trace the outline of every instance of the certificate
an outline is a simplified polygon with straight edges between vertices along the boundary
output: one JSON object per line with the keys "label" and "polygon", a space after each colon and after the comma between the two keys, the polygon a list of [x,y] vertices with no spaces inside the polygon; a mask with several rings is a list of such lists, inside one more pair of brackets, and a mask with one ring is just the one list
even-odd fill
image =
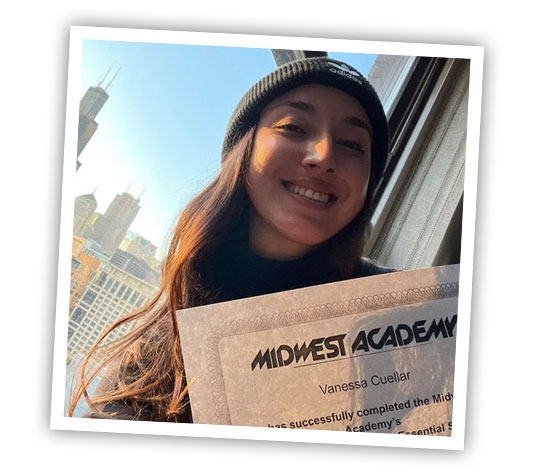
{"label": "certificate", "polygon": [[451,435],[454,392],[454,371],[459,279],[459,264],[418,270],[405,271],[329,284],[178,311],[177,316],[194,423],[202,424],[236,425],[291,429],[308,429],[446,436]]}

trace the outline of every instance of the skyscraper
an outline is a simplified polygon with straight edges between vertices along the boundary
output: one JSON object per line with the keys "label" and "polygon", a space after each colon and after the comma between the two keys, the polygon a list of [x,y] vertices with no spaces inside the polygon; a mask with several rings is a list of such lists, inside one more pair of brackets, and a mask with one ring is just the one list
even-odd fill
{"label": "skyscraper", "polygon": [[298,59],[302,59],[310,57],[326,57],[328,54],[324,51],[317,51],[295,50],[288,50],[272,49],[271,51],[278,67],[288,62]]}
{"label": "skyscraper", "polygon": [[124,238],[129,228],[140,209],[139,198],[135,198],[126,192],[115,197],[105,212],[96,222],[94,226],[95,233],[93,239],[97,242],[111,255],[116,251]]}
{"label": "skyscraper", "polygon": [[97,204],[94,193],[79,196],[75,198],[73,231],[74,235],[83,236],[87,236],[86,233],[91,224],[90,220],[93,216],[97,208]]}
{"label": "skyscraper", "polygon": [[[84,95],[80,102],[79,115],[78,140],[77,155],[78,157],[96,131],[99,124],[95,120],[97,115],[105,104],[109,97],[108,93],[116,76],[119,71],[117,71],[107,85],[102,87],[103,84],[112,68],[110,68],[103,78],[94,86],[90,87]],[[77,159],[77,171],[82,164]]]}

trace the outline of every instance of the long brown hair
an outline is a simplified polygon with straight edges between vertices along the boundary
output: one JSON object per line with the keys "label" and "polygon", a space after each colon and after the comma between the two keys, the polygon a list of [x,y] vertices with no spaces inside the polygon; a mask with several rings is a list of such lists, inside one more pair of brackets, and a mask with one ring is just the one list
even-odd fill
{"label": "long brown hair", "polygon": [[[161,288],[153,299],[138,311],[114,323],[97,341],[87,354],[81,367],[79,385],[71,401],[69,416],[73,415],[75,407],[84,396],[93,411],[113,404],[112,411],[126,407],[135,419],[155,421],[191,422],[185,375],[175,311],[211,303],[214,295],[203,282],[201,270],[216,250],[217,246],[240,221],[247,216],[251,205],[245,187],[246,174],[253,147],[254,127],[227,153],[223,160],[220,173],[201,193],[188,204],[178,220],[163,267]],[[353,222],[323,245],[327,265],[339,275],[339,280],[353,277],[359,263],[370,215],[372,188],[371,182],[365,206]],[[120,326],[135,321],[135,328],[117,341],[106,343],[106,337]],[[98,395],[89,396],[88,388],[99,375],[104,389],[99,389]],[[98,359],[93,370],[91,360]]]}
{"label": "long brown hair", "polygon": [[[244,180],[254,137],[253,128],[225,156],[219,174],[203,191],[186,206],[177,223],[166,259],[163,264],[161,287],[153,299],[138,311],[120,319],[107,329],[88,352],[80,368],[79,385],[72,398],[68,415],[72,416],[76,406],[84,396],[93,411],[112,402],[118,407],[127,404],[139,419],[158,421],[188,421],[187,392],[178,330],[174,314],[177,310],[207,304],[213,296],[203,284],[199,268],[213,252],[217,243],[248,209]],[[117,341],[106,343],[108,335],[125,324],[134,322],[135,328]],[[89,396],[88,388],[98,376],[104,377],[105,393],[100,388],[98,396]]]}

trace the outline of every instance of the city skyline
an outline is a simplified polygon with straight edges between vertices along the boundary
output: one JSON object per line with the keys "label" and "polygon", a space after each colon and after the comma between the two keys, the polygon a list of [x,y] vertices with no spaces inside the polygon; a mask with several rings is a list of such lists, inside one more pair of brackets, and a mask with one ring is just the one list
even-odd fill
{"label": "city skyline", "polygon": [[[88,350],[106,328],[122,316],[138,308],[153,296],[160,284],[160,262],[154,259],[157,248],[149,241],[130,231],[130,226],[139,211],[139,199],[125,192],[116,195],[103,214],[96,212],[97,203],[93,193],[79,196],[75,200],[74,222],[72,248],[67,359],[69,363]],[[126,332],[134,325],[129,325],[112,334],[109,341]]]}

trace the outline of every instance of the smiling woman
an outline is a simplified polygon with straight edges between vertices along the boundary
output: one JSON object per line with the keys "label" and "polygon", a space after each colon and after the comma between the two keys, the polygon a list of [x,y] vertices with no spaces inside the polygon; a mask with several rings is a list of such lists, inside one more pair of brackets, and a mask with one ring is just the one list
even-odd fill
{"label": "smiling woman", "polygon": [[[73,400],[70,414],[83,396],[87,397],[92,417],[181,422],[192,422],[187,400],[187,388],[175,312],[180,309],[388,272],[362,256],[373,193],[382,174],[388,154],[388,125],[380,100],[367,80],[354,68],[325,56],[298,60],[285,64],[255,84],[239,102],[229,122],[224,143],[220,173],[183,211],[178,221],[163,269],[161,289],[155,298],[137,312],[118,322],[106,332],[87,356],[79,389]],[[124,324],[136,320],[136,328],[106,351],[103,361],[91,375],[86,375],[85,368],[107,335]],[[99,373],[104,378],[94,397],[88,398],[87,387]]]}

